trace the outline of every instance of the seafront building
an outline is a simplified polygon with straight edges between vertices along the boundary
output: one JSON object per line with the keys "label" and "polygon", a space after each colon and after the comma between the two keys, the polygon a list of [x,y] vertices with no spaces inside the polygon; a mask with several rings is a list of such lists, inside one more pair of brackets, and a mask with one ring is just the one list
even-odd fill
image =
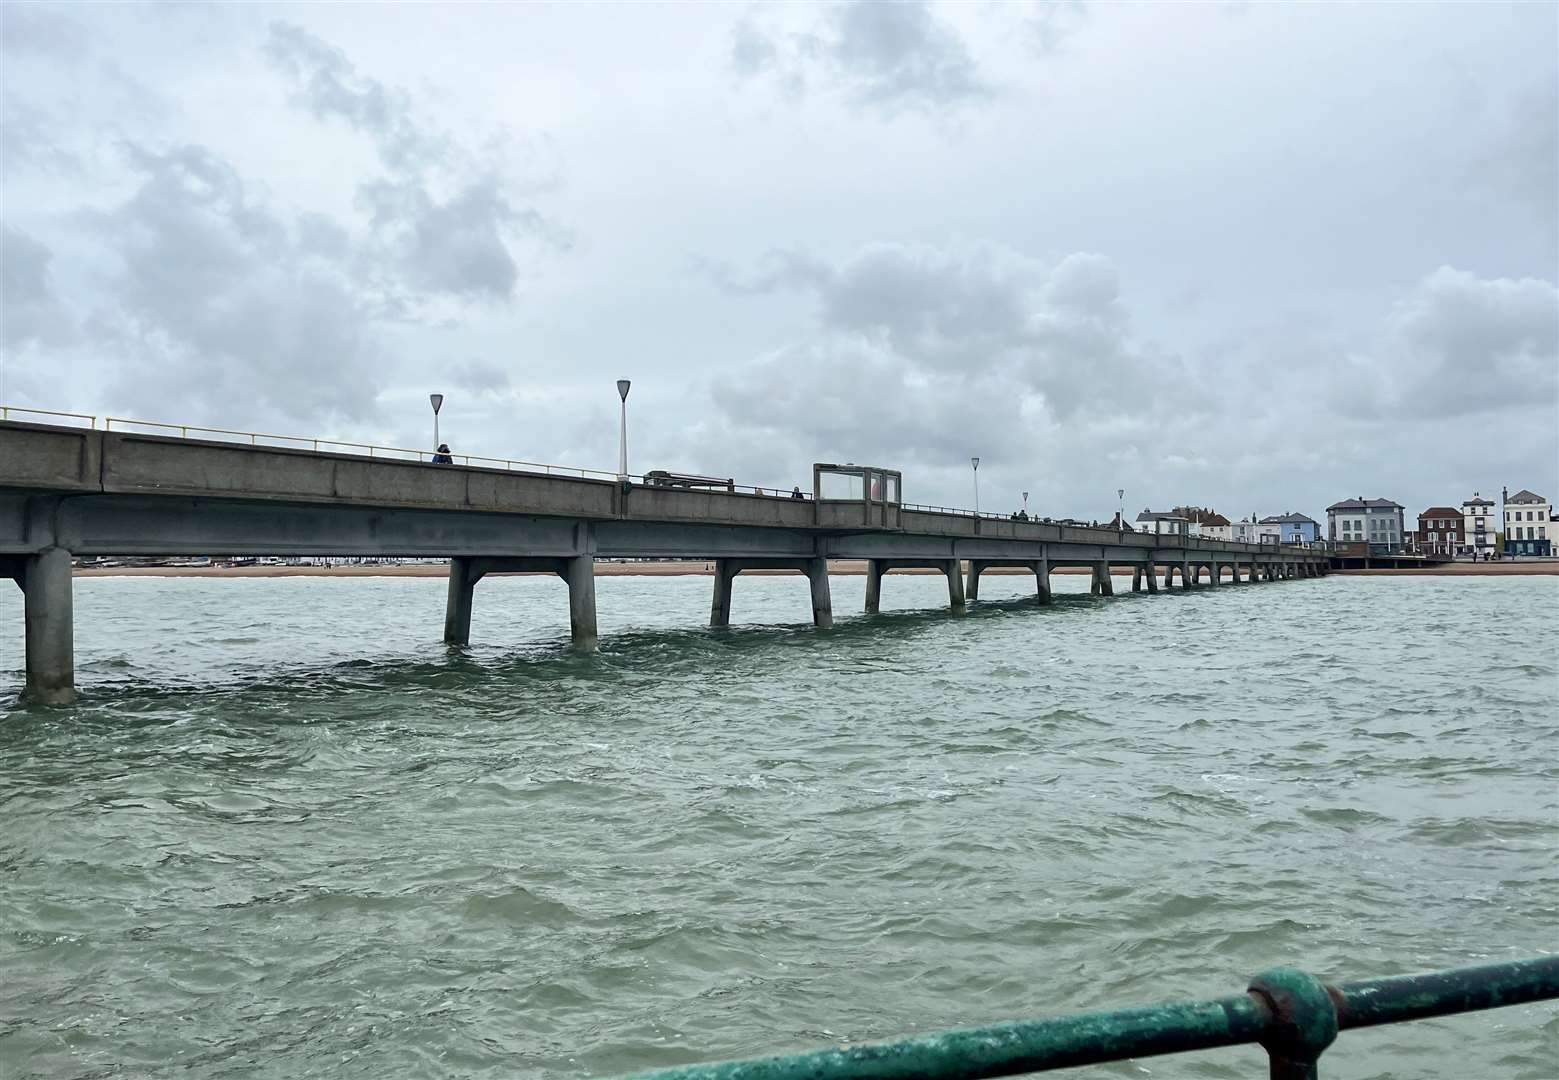
{"label": "seafront building", "polygon": [[1177,512],[1155,512],[1145,508],[1137,517],[1139,531],[1146,532],[1155,535],[1172,535],[1179,536],[1194,535],[1190,530],[1190,523],[1186,517]]}
{"label": "seafront building", "polygon": [[1275,529],[1275,533],[1264,533],[1264,535],[1276,535],[1278,543],[1309,543],[1320,539],[1320,524],[1306,515],[1291,511],[1285,514],[1269,516],[1263,519],[1257,524],[1264,530]]}
{"label": "seafront building", "polygon": [[1465,545],[1463,527],[1464,520],[1459,509],[1446,506],[1435,506],[1422,511],[1418,516],[1418,526],[1414,536],[1414,549],[1420,553],[1425,554],[1454,556],[1463,550]]}
{"label": "seafront building", "polygon": [[1369,554],[1397,554],[1401,552],[1405,533],[1402,506],[1389,499],[1367,499],[1360,496],[1353,499],[1342,500],[1328,507],[1328,540],[1339,543],[1367,544]]}
{"label": "seafront building", "polygon": [[1553,555],[1553,541],[1559,538],[1554,535],[1553,509],[1549,500],[1524,488],[1515,494],[1505,496],[1504,525],[1505,553],[1515,555],[1548,556]]}
{"label": "seafront building", "polygon": [[1461,504],[1464,543],[1477,559],[1492,557],[1496,549],[1496,519],[1493,512],[1494,503],[1475,492],[1474,496]]}

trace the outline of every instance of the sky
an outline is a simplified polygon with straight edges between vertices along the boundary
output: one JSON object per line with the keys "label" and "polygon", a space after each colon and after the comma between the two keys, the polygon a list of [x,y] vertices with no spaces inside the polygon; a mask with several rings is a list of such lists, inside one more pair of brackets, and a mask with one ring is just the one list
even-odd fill
{"label": "sky", "polygon": [[619,378],[629,378],[630,468],[690,471],[772,486],[809,485],[814,460],[899,468],[907,502],[972,506],[975,455],[982,510],[1015,510],[1104,521],[1116,511],[1200,504],[1234,517],[1323,510],[1344,497],[1389,497],[1416,511],[1520,487],[1559,496],[1559,4],[1192,5],[851,3],[824,5],[47,5],[0,3],[0,403],[422,448],[432,444],[430,391],[445,394],[440,432],[457,452],[615,470]]}

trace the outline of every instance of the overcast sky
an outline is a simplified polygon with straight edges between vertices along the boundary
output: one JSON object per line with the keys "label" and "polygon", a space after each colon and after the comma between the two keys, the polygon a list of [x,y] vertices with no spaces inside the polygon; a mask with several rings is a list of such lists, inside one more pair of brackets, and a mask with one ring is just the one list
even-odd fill
{"label": "overcast sky", "polygon": [[871,462],[902,469],[907,500],[970,505],[970,455],[979,455],[982,508],[1014,510],[1024,489],[1043,515],[1108,518],[1122,487],[1129,512],[1192,502],[1234,515],[1321,511],[1337,498],[1386,496],[1418,509],[1523,486],[1559,498],[1559,5],[1546,4],[610,6],[122,5],[3,5],[3,308],[0,401],[37,407],[423,446],[431,440],[428,392],[446,393],[442,432],[458,451],[614,469],[618,377],[631,377],[632,464],[807,486],[813,460]]}

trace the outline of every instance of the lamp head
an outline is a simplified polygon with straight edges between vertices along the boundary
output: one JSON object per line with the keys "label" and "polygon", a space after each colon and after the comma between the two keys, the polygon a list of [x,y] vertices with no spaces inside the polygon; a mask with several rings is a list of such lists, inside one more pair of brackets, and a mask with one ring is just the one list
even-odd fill
{"label": "lamp head", "polygon": [[444,395],[437,393],[433,393],[429,395],[430,403],[435,414],[438,415],[444,399]]}
{"label": "lamp head", "polygon": [[627,379],[618,379],[616,385],[621,400],[625,402],[631,386],[631,381]]}

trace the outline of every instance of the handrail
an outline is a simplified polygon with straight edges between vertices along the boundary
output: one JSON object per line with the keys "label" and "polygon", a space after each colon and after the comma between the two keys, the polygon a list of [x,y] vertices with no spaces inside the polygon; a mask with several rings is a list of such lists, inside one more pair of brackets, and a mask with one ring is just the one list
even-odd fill
{"label": "handrail", "polygon": [[33,415],[79,419],[85,419],[89,421],[89,427],[95,430],[97,417],[93,415],[0,404],[0,420],[9,420],[11,412],[17,412]]}
{"label": "handrail", "polygon": [[1301,970],[1278,967],[1256,975],[1245,993],[1209,1000],[1179,1002],[942,1031],[901,1040],[754,1059],[677,1067],[635,1075],[631,1080],[975,1080],[1158,1055],[1261,1042],[1269,1055],[1271,1080],[1317,1080],[1319,1056],[1343,1030],[1559,998],[1559,955],[1501,963],[1328,985]]}

